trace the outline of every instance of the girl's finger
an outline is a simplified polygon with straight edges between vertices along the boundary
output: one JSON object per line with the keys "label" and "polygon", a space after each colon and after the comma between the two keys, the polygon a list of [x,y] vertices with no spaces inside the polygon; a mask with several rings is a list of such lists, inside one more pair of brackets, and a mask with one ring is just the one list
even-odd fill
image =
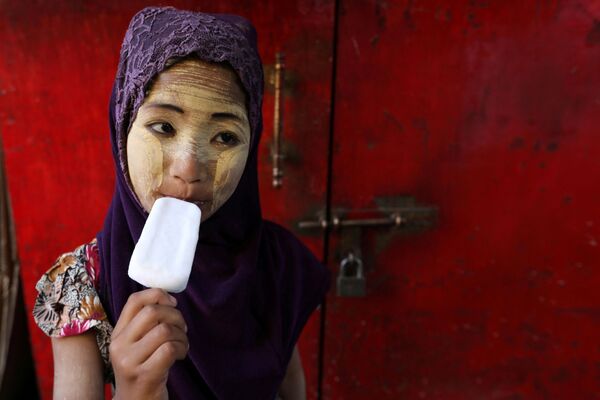
{"label": "girl's finger", "polygon": [[112,334],[113,338],[117,337],[135,316],[145,305],[156,304],[175,306],[177,303],[175,298],[171,296],[165,291],[161,289],[148,289],[134,293],[129,296],[128,300],[123,309]]}
{"label": "girl's finger", "polygon": [[184,343],[180,341],[168,341],[159,346],[153,354],[142,364],[143,370],[149,373],[160,373],[160,371],[167,371],[173,365],[175,361],[184,359],[187,353],[188,347],[187,343]]}
{"label": "girl's finger", "polygon": [[[141,364],[145,363],[162,345],[168,342],[173,342],[187,350],[188,344],[188,339],[186,333],[182,330],[175,326],[163,323],[157,325],[141,339],[133,345],[132,349],[135,354],[135,362]],[[182,356],[185,357],[185,352]]]}
{"label": "girl's finger", "polygon": [[174,326],[182,331],[186,332],[187,328],[181,312],[172,306],[168,306],[157,304],[145,305],[134,317],[130,322],[126,328],[122,330],[122,334],[125,340],[132,343],[138,341],[159,324],[163,323]]}

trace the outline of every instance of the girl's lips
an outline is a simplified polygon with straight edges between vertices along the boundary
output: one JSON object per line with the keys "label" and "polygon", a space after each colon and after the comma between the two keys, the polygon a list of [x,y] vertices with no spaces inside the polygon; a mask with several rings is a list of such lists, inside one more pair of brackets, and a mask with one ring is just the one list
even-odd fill
{"label": "girl's lips", "polygon": [[171,197],[175,198],[195,204],[200,207],[204,206],[212,202],[212,199],[202,200],[198,200],[190,198],[186,198],[175,196],[170,196],[159,193],[158,197],[156,198],[167,197]]}

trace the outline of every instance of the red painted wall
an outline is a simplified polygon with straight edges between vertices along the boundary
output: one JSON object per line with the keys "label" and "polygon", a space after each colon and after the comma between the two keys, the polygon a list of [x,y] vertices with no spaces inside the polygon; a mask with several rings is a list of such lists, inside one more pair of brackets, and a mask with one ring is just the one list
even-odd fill
{"label": "red painted wall", "polygon": [[[367,274],[368,298],[356,299],[329,298],[327,314],[325,397],[332,399],[591,399],[600,397],[598,372],[600,325],[599,223],[600,141],[600,4],[593,1],[342,1],[340,10],[332,206],[351,209],[376,208],[376,198],[411,193],[422,203],[439,206],[438,228],[416,236],[371,229],[364,230],[363,249]],[[332,255],[340,248],[334,242]]]}

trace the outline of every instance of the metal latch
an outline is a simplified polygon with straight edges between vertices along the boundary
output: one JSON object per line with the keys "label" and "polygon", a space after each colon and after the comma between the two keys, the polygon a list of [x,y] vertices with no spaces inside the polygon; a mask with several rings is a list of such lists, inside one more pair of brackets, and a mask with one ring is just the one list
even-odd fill
{"label": "metal latch", "polygon": [[[324,229],[331,228],[334,230],[353,227],[362,227],[384,228],[384,227],[410,229],[426,229],[430,228],[434,225],[437,218],[437,207],[418,206],[413,197],[402,197],[395,199],[399,205],[385,205],[373,210],[367,210],[351,211],[343,209],[333,209],[329,221],[321,212],[315,220],[306,220],[298,222],[298,228],[303,229]],[[371,217],[358,218],[357,215],[371,215]],[[349,219],[347,215],[353,215]]]}
{"label": "metal latch", "polygon": [[329,220],[321,213],[313,220],[305,220],[298,222],[298,228],[305,230],[328,229],[341,236],[339,241],[340,247],[337,253],[341,259],[337,279],[337,295],[344,297],[362,297],[367,295],[366,274],[367,270],[363,264],[362,233],[364,228],[383,229],[392,234],[396,230],[406,233],[423,231],[434,226],[437,220],[438,211],[436,207],[432,207],[417,205],[413,197],[406,196],[399,197],[379,199],[377,209],[357,210],[333,209]]}
{"label": "metal latch", "polygon": [[397,227],[401,225],[403,221],[402,216],[398,213],[394,213],[387,217],[359,219],[344,219],[338,215],[332,215],[330,222],[323,217],[320,216],[318,220],[308,221],[302,221],[298,223],[298,227],[302,229],[320,228],[325,229],[330,226],[334,229],[337,229],[343,227],[381,227],[390,226]]}

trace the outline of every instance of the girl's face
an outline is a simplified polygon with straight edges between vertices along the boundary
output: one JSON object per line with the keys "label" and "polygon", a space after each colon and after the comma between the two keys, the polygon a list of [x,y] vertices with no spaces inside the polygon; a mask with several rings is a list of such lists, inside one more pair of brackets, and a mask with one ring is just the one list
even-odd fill
{"label": "girl's face", "polygon": [[145,210],[150,211],[155,200],[165,196],[179,198],[196,204],[202,209],[202,220],[207,218],[220,208],[235,190],[244,169],[249,150],[250,128],[245,105],[245,96],[234,72],[224,66],[192,59],[179,62],[159,74],[138,112],[127,137],[127,157],[129,176],[135,192]]}

